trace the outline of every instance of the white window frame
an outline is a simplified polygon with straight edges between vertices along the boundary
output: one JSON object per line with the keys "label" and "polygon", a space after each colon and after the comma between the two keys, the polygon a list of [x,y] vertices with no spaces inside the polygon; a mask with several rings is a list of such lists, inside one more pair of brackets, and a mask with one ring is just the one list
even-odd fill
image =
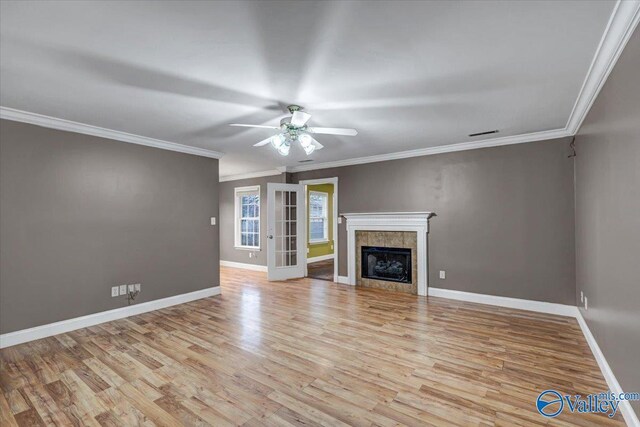
{"label": "white window frame", "polygon": [[[329,211],[328,213],[329,205],[329,193],[320,191],[309,191],[309,211],[308,215],[309,221],[309,244],[320,244],[329,242]],[[322,239],[311,239],[311,221],[312,217],[311,200],[311,195],[324,196],[325,200],[324,213],[324,231],[323,233],[325,237]]]}
{"label": "white window frame", "polygon": [[[262,243],[260,214],[262,210],[262,200],[260,192],[260,186],[235,187],[234,191],[234,244],[236,249],[249,250],[255,251],[260,249]],[[258,231],[259,245],[255,246],[241,245],[241,216],[242,212],[240,198],[240,193],[246,193],[249,192],[256,192],[259,198],[259,204],[258,202],[259,211],[258,216],[252,218],[258,220]]]}

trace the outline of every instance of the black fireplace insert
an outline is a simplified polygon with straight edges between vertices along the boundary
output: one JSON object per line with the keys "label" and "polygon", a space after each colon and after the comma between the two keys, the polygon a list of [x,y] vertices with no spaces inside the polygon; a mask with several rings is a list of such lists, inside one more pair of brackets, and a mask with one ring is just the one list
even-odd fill
{"label": "black fireplace insert", "polygon": [[362,278],[366,278],[412,284],[411,249],[407,248],[373,247],[369,246],[362,246],[361,251],[361,274]]}

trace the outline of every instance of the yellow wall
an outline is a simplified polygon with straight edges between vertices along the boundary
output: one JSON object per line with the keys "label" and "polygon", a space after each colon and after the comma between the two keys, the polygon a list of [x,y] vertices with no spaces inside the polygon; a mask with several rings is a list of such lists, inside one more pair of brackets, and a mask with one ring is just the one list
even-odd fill
{"label": "yellow wall", "polygon": [[[329,193],[328,202],[328,233],[329,241],[326,243],[318,243],[314,244],[308,243],[308,258],[316,257],[325,255],[329,255],[334,253],[333,247],[334,243],[333,238],[333,200],[334,188],[333,184],[319,184],[317,185],[308,185],[306,194],[307,206],[309,206],[309,195],[311,191],[316,191]],[[310,215],[309,209],[307,209],[307,238],[309,241],[309,213]]]}

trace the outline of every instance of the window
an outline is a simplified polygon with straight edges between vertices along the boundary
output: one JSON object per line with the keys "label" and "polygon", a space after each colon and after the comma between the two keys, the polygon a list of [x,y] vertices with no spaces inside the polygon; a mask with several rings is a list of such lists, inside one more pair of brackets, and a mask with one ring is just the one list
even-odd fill
{"label": "window", "polygon": [[260,249],[260,186],[254,186],[252,187],[243,187],[235,188],[235,246],[238,248],[255,249]]}
{"label": "window", "polygon": [[309,239],[311,243],[324,242],[328,242],[328,193],[322,192],[311,191],[309,198]]}

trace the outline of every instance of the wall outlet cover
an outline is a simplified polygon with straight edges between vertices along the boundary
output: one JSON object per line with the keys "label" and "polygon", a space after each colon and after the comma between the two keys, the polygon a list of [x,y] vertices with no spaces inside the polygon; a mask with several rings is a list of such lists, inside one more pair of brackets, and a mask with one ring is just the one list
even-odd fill
{"label": "wall outlet cover", "polygon": [[141,284],[137,283],[139,284],[135,284],[134,286],[134,290],[139,292],[140,290],[141,292]]}
{"label": "wall outlet cover", "polygon": [[446,271],[442,270],[440,270],[439,273],[439,278],[441,279],[445,279],[446,277]]}
{"label": "wall outlet cover", "polygon": [[216,217],[211,217],[211,225],[215,226],[216,224]]}
{"label": "wall outlet cover", "polygon": [[134,292],[135,290],[135,288],[133,284],[129,284],[131,285],[128,285],[128,292]]}
{"label": "wall outlet cover", "polygon": [[127,292],[127,285],[120,285],[120,295],[125,295]]}
{"label": "wall outlet cover", "polygon": [[119,287],[117,286],[115,286],[111,288],[111,297],[115,297],[119,296]]}

